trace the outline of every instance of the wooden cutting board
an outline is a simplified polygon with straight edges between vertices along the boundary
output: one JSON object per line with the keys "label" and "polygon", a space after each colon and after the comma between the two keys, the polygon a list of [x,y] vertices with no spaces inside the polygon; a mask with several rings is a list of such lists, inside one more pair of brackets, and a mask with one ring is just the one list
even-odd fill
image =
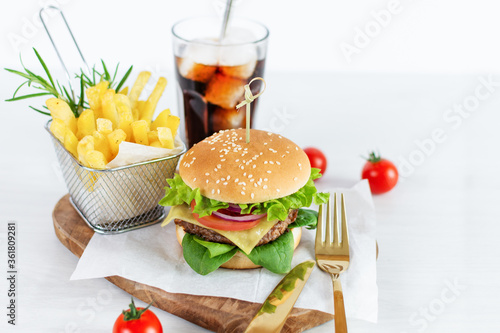
{"label": "wooden cutting board", "polygon": [[[231,298],[202,296],[174,293],[170,293],[160,289],[123,278],[119,276],[110,276],[106,279],[130,294],[146,303],[150,303],[154,306],[209,330],[216,332],[243,332],[262,304],[254,303]],[[78,214],[69,201],[69,193],[59,200],[53,211],[53,222],[56,234],[62,244],[78,257],[82,255],[86,246],[92,237],[94,232]],[[286,322],[282,332],[300,332],[322,324],[333,319],[333,315],[319,311],[298,308],[294,308]]]}

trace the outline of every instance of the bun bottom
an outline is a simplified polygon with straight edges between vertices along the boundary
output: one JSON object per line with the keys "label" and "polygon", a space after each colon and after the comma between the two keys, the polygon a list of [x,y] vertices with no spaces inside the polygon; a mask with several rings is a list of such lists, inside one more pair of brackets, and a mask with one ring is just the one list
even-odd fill
{"label": "bun bottom", "polygon": [[[252,269],[262,267],[254,264],[245,254],[238,250],[235,255],[228,261],[220,267],[231,269]],[[290,229],[293,235],[294,239],[294,250],[296,249],[300,241],[302,233],[302,228],[294,228]],[[176,234],[178,242],[182,245],[182,240],[185,234],[185,232],[182,227],[176,225]]]}

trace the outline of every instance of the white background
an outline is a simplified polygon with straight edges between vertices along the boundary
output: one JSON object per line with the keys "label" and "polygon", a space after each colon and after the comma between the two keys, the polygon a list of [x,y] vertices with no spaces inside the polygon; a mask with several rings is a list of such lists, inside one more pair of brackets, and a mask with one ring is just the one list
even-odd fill
{"label": "white background", "polygon": [[[315,145],[328,155],[329,169],[318,187],[350,186],[358,180],[363,161],[359,155],[372,148],[378,148],[401,167],[403,161],[414,170],[399,168],[405,174],[392,192],[374,198],[377,214],[377,237],[381,251],[377,265],[379,293],[379,324],[350,321],[350,332],[493,332],[498,331],[500,307],[499,231],[500,163],[498,156],[500,105],[500,77],[488,75],[500,72],[500,34],[499,6],[495,1],[400,1],[401,10],[349,63],[340,50],[341,43],[354,43],[356,32],[374,20],[370,13],[388,7],[389,1],[236,1],[236,12],[265,23],[272,31],[265,74],[269,87],[262,97],[257,122],[258,127],[271,127],[272,120],[285,111],[293,117],[276,129],[303,147]],[[119,312],[128,302],[130,296],[103,280],[68,281],[78,260],[55,237],[50,216],[55,204],[67,191],[57,172],[57,161],[48,136],[43,127],[47,119],[26,108],[37,100],[16,103],[0,102],[0,221],[18,220],[20,236],[19,326],[12,330],[2,319],[0,329],[8,326],[8,332],[69,332],[68,325],[75,323],[81,332],[107,332]],[[170,30],[172,23],[187,16],[218,13],[219,1],[74,1],[65,1],[62,7],[90,64],[102,59],[165,75],[173,82]],[[58,62],[45,34],[33,19],[40,7],[40,1],[3,1],[0,16],[0,67],[19,67],[18,52],[8,40],[15,34],[27,39],[20,47],[26,65],[38,68],[30,47],[38,48],[51,68],[58,68]],[[165,312],[156,310],[164,326],[172,331],[203,332],[200,328]],[[0,101],[10,97],[19,80],[0,70]],[[454,280],[462,286],[455,300],[440,308],[442,294]],[[457,122],[444,119],[456,105],[473,108]],[[87,316],[88,301],[102,295],[112,295],[101,302],[92,317]],[[175,104],[174,85],[170,83],[162,103],[173,108]],[[443,129],[447,140],[431,143],[432,132]],[[419,313],[434,306],[435,315],[426,321]],[[25,22],[31,22],[37,28],[23,37]],[[314,332],[333,332],[333,324],[318,327]],[[1,304],[5,304],[5,278],[0,284]],[[488,78],[494,80],[494,88],[483,84]],[[4,273],[4,255],[0,254],[0,267]],[[482,94],[492,93],[478,101],[478,87]]]}
{"label": "white background", "polygon": [[[500,72],[500,4],[491,0],[368,0],[346,1],[314,0],[309,1],[259,0],[234,0],[234,14],[248,17],[260,21],[269,27],[271,34],[267,70],[306,70],[418,72]],[[103,57],[110,62],[119,61],[124,65],[134,64],[138,69],[147,68],[159,70],[172,69],[170,28],[175,21],[193,15],[221,14],[224,0],[211,0],[155,1],[151,0],[131,1],[28,0],[12,1],[3,0],[0,15],[0,63],[4,66],[17,66],[19,50],[23,52],[26,64],[30,64],[32,56],[29,51],[33,46],[40,50],[50,64],[59,65],[36,16],[42,4],[60,4],[89,63],[93,63]],[[354,44],[358,35],[358,52],[348,61],[341,51],[342,43]],[[385,16],[383,27],[376,23],[375,14],[389,8],[396,8],[389,17]],[[359,44],[359,31],[367,31],[372,37]],[[11,42],[16,36],[25,39],[15,43]],[[61,44],[72,46],[67,38]]]}

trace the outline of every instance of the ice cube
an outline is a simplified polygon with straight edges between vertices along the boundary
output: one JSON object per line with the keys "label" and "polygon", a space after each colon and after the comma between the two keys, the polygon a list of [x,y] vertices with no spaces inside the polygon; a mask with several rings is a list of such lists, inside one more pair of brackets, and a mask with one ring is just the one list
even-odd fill
{"label": "ice cube", "polygon": [[194,62],[191,58],[178,58],[177,63],[178,68],[180,73],[184,78],[204,83],[209,82],[215,72],[217,68],[216,66],[206,65]]}
{"label": "ice cube", "polygon": [[209,65],[217,65],[219,56],[219,47],[214,41],[205,39],[200,39],[198,40],[194,40],[189,44],[187,46],[179,56],[183,58],[190,58],[195,62],[200,64]]}
{"label": "ice cube", "polygon": [[224,74],[224,75],[242,79],[247,80],[251,77],[255,70],[256,64],[258,62],[252,62],[247,64],[238,66],[225,66],[219,67],[219,71]]}
{"label": "ice cube", "polygon": [[220,71],[226,75],[247,80],[254,72],[257,62],[257,56],[256,47],[253,45],[241,45],[237,46],[221,46],[219,58]]}
{"label": "ice cube", "polygon": [[220,46],[219,57],[219,65],[224,66],[236,66],[253,63],[255,64],[257,61],[257,50],[255,45],[236,45],[232,46],[226,45]]}
{"label": "ice cube", "polygon": [[187,47],[177,60],[177,64],[180,74],[185,78],[205,83],[209,81],[215,72],[219,56],[219,50],[217,46],[209,44],[198,43],[188,44]]}
{"label": "ice cube", "polygon": [[205,99],[209,102],[225,109],[234,109],[238,103],[244,99],[244,86],[247,82],[241,79],[224,75],[220,73],[216,73],[208,83],[205,94]]}
{"label": "ice cube", "polygon": [[235,109],[229,109],[217,108],[211,116],[212,120],[212,130],[215,132],[226,129],[241,128],[245,128],[246,114],[244,109],[239,111]]}
{"label": "ice cube", "polygon": [[247,44],[255,42],[257,39],[253,31],[249,30],[245,28],[232,25],[230,25],[227,30],[223,40],[221,44],[226,45]]}
{"label": "ice cube", "polygon": [[247,30],[235,27],[231,27],[226,36],[222,42],[220,47],[219,64],[225,66],[236,66],[246,64],[253,61],[257,61],[257,46],[253,43],[256,39],[252,32]]}

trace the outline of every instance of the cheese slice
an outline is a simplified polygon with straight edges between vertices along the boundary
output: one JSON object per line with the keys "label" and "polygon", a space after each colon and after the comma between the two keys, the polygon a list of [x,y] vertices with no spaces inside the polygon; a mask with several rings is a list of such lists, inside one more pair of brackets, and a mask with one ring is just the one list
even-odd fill
{"label": "cheese slice", "polygon": [[227,231],[210,228],[201,224],[194,218],[188,205],[172,206],[168,215],[161,225],[162,227],[168,224],[176,218],[205,228],[213,230],[227,238],[231,241],[245,253],[249,255],[252,250],[274,225],[279,220],[268,221],[265,219],[256,226],[250,229],[241,231]]}

